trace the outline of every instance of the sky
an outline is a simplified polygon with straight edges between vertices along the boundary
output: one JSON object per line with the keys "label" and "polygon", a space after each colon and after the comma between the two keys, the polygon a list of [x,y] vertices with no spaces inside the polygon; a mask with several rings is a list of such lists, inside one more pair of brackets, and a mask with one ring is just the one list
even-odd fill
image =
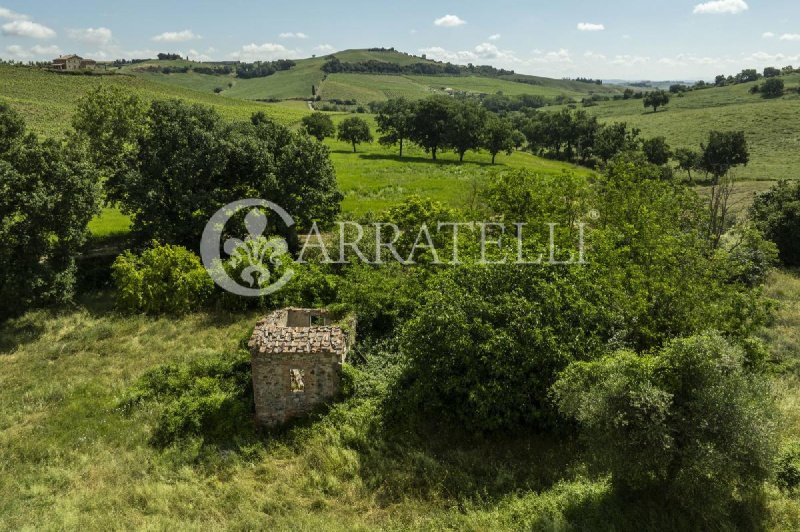
{"label": "sky", "polygon": [[195,60],[267,60],[308,57],[350,48],[384,47],[457,63],[488,64],[521,72],[557,78],[577,76],[606,79],[695,80],[739,72],[742,68],[800,65],[800,0],[665,0],[600,2],[579,0],[520,1],[496,0],[485,2],[401,0],[393,2],[342,0],[287,2],[231,0],[158,1],[148,0],[122,0],[22,1],[0,0],[0,58],[20,60],[48,60],[68,52],[100,60],[153,57],[160,52],[178,52]]}

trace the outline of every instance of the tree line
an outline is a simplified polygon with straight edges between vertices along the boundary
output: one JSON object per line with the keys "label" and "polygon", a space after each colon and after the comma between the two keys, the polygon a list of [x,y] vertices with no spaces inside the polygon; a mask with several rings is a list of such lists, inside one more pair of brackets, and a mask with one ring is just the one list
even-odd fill
{"label": "tree line", "polygon": [[322,68],[323,72],[330,74],[337,73],[401,74],[434,75],[475,75],[493,77],[508,75],[513,75],[514,71],[499,69],[486,65],[457,65],[450,63],[422,62],[403,65],[396,63],[373,60],[354,62],[343,62],[335,56],[330,56]]}

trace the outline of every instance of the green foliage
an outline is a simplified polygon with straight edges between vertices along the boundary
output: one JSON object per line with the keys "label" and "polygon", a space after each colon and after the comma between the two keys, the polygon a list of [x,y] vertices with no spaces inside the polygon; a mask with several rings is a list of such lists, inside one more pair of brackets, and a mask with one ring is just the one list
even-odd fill
{"label": "green foliage", "polygon": [[750,211],[751,217],[767,238],[777,245],[780,258],[785,265],[792,267],[800,266],[800,211],[800,183],[794,182],[781,181],[770,190],[756,197]]}
{"label": "green foliage", "polygon": [[613,485],[622,492],[661,495],[696,515],[726,515],[732,500],[760,490],[763,482],[771,473],[775,447],[774,410],[765,381],[744,369],[744,351],[714,332],[670,343],[654,355],[642,356],[622,351],[597,361],[576,363],[567,368],[553,388],[555,399],[562,413],[577,422],[596,463],[602,468],[611,472]]}
{"label": "green foliage", "polygon": [[514,135],[515,131],[512,123],[509,119],[497,117],[496,115],[489,115],[483,133],[482,147],[486,149],[492,156],[492,164],[495,164],[497,154],[503,152],[510,155],[516,146]]}
{"label": "green foliage", "polygon": [[629,129],[626,123],[614,123],[604,126],[599,131],[595,143],[594,153],[605,163],[617,155],[635,148],[640,131],[635,128]]}
{"label": "green foliage", "polygon": [[487,112],[477,101],[466,99],[454,103],[451,110],[452,114],[447,134],[447,143],[459,156],[459,161],[463,161],[465,153],[469,150],[476,150],[481,146],[487,117]]}
{"label": "green foliage", "polygon": [[379,141],[382,145],[389,146],[399,144],[400,151],[399,156],[403,157],[403,142],[411,137],[415,113],[415,104],[404,98],[390,99],[381,109],[376,117],[376,121],[378,126],[378,132],[382,134]]}
{"label": "green foliage", "polygon": [[701,159],[701,154],[694,150],[686,148],[679,148],[675,150],[674,155],[680,169],[686,172],[691,183],[692,180],[692,171],[698,169]]}
{"label": "green foliage", "polygon": [[99,168],[108,181],[106,185],[109,191],[114,191],[124,173],[132,166],[138,151],[137,141],[145,132],[147,125],[146,117],[147,107],[136,94],[116,86],[100,85],[91,91],[78,102],[77,110],[71,122],[78,140],[87,144],[87,151],[93,164]]}
{"label": "green foliage", "polygon": [[214,212],[229,202],[249,197],[268,198],[294,215],[296,222],[309,227],[314,220],[328,225],[339,211],[341,193],[337,190],[334,173],[327,148],[305,135],[294,133],[270,121],[254,120],[250,123],[225,124],[213,109],[172,100],[154,102],[148,113],[149,129],[140,139],[136,167],[124,175],[116,194],[123,211],[133,217],[133,231],[141,238],[156,238],[167,242],[196,247],[204,227]]}
{"label": "green foliage", "polygon": [[699,168],[718,179],[727,174],[734,167],[747,164],[750,159],[747,142],[743,131],[722,132],[718,131],[711,131],[706,143],[702,145],[702,154]]}
{"label": "green foliage", "polygon": [[117,290],[117,307],[124,312],[169,313],[179,314],[196,311],[206,302],[213,289],[213,281],[196,255],[182,247],[173,245],[163,245],[153,242],[151,247],[137,256],[127,250],[117,258],[112,267],[112,274]]}
{"label": "green foliage", "polygon": [[342,141],[347,142],[352,144],[354,153],[356,152],[357,144],[374,141],[370,129],[369,124],[364,120],[358,117],[350,117],[339,123],[337,138]]}
{"label": "green foliage", "polygon": [[412,140],[425,150],[432,155],[432,159],[436,160],[438,151],[448,147],[448,137],[450,129],[450,121],[452,114],[452,101],[449,97],[437,95],[423,100],[418,103],[413,123]]}
{"label": "green foliage", "polygon": [[319,112],[315,112],[304,117],[301,122],[304,129],[309,135],[315,138],[319,141],[323,141],[326,137],[330,137],[334,135],[336,131],[334,124],[329,115]]}
{"label": "green foliage", "polygon": [[738,282],[750,287],[762,286],[766,281],[768,275],[778,260],[778,248],[774,243],[764,238],[763,234],[752,224],[740,224],[724,235],[717,251],[720,261],[727,269],[725,274],[730,282]]}
{"label": "green foliage", "polygon": [[800,485],[800,443],[795,441],[786,446],[782,449],[777,461],[776,472],[776,484],[783,490],[790,492],[794,492]]}
{"label": "green foliage", "polygon": [[653,107],[654,113],[656,113],[659,107],[666,106],[670,101],[670,96],[668,92],[661,90],[656,90],[658,91],[649,92],[644,95],[643,102],[645,108]]}
{"label": "green foliage", "polygon": [[98,210],[99,191],[97,174],[78,147],[49,140],[40,143],[34,135],[26,133],[20,116],[6,105],[0,105],[0,130],[3,134],[0,144],[0,266],[0,320],[34,306],[71,302],[75,287],[76,258],[87,235],[87,224]]}
{"label": "green foliage", "polygon": [[784,80],[774,77],[767,80],[760,88],[760,92],[764,98],[778,98],[782,96],[785,88]]}
{"label": "green foliage", "polygon": [[159,415],[151,436],[151,444],[163,448],[191,438],[198,438],[205,444],[217,444],[227,447],[253,432],[252,411],[252,381],[249,352],[241,350],[231,354],[221,354],[182,364],[168,364],[154,367],[141,376],[128,391],[122,405],[127,410],[153,402],[158,407]]}
{"label": "green foliage", "polygon": [[656,137],[644,140],[642,143],[642,149],[649,163],[659,166],[663,166],[667,164],[672,156],[672,152],[664,137]]}

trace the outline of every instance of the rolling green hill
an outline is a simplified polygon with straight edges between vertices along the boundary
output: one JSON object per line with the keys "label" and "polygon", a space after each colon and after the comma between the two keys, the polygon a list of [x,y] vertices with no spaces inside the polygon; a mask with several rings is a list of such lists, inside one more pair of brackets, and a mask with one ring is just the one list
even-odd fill
{"label": "rolling green hill", "polygon": [[45,135],[60,135],[68,128],[78,100],[93,88],[101,84],[119,85],[136,93],[146,100],[161,98],[178,98],[189,102],[214,106],[225,118],[243,120],[249,118],[254,112],[262,111],[275,120],[285,124],[295,123],[307,112],[292,106],[269,104],[240,100],[182,87],[178,85],[155,82],[148,78],[123,74],[86,76],[64,75],[27,67],[0,65],[0,98],[10,102],[23,116],[32,130]]}
{"label": "rolling green hill", "polygon": [[668,106],[655,113],[644,107],[641,99],[605,102],[585,109],[588,114],[596,116],[603,122],[621,121],[641,129],[644,137],[665,136],[672,148],[683,147],[697,149],[707,138],[709,130],[744,130],[750,147],[751,160],[749,166],[735,170],[740,179],[759,180],[792,179],[800,176],[800,95],[790,90],[800,87],[800,73],[782,77],[787,89],[787,95],[777,99],[765,99],[757,94],[750,94],[749,90],[755,82],[687,92],[681,97],[673,95]]}
{"label": "rolling green hill", "polygon": [[[296,60],[296,67],[266,77],[247,79],[239,79],[233,76],[217,76],[192,73],[178,73],[168,74],[148,72],[154,66],[184,66],[193,64],[185,61],[152,61],[123,67],[123,71],[154,81],[210,92],[222,87],[224,96],[251,100],[288,99],[311,99],[311,87],[315,86],[323,100],[355,100],[361,105],[400,96],[412,99],[420,99],[448,88],[475,94],[493,94],[500,92],[510,95],[530,94],[553,98],[562,96],[579,99],[594,93],[609,94],[621,92],[622,88],[517,74],[495,77],[479,76],[380,74],[340,73],[327,75],[320,69],[331,56]],[[404,65],[419,63],[435,64],[434,61],[395,51],[346,50],[332,54],[342,62],[354,62],[376,61]]]}

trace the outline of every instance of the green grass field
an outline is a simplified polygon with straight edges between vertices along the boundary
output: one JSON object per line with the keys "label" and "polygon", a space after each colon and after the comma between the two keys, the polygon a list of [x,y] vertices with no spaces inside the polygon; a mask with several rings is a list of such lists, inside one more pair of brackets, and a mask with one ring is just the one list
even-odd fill
{"label": "green grass field", "polygon": [[[505,76],[501,78],[470,76],[429,76],[362,74],[335,74],[327,76],[321,69],[328,56],[297,60],[292,69],[261,78],[240,79],[230,76],[213,76],[193,73],[179,74],[166,74],[147,72],[149,66],[184,66],[193,64],[186,61],[152,61],[123,67],[120,71],[150,80],[205,92],[212,92],[217,88],[224,88],[223,95],[246,100],[286,99],[310,99],[312,84],[324,100],[356,100],[360,105],[402,96],[412,99],[419,99],[448,88],[475,94],[494,94],[500,92],[510,95],[532,94],[550,98],[565,96],[579,99],[594,93],[621,93],[620,87],[600,86],[572,81],[521,75]],[[343,62],[356,62],[372,60],[403,65],[430,62],[421,58],[399,52],[358,50],[346,50],[333,54]],[[516,80],[524,80],[529,83],[521,83]]]}
{"label": "green grass field", "polygon": [[126,75],[84,76],[63,75],[32,68],[0,65],[0,98],[7,101],[23,115],[31,130],[46,136],[60,136],[67,130],[78,100],[93,88],[101,84],[117,85],[133,91],[146,100],[176,98],[189,102],[213,106],[226,118],[232,120],[247,120],[254,112],[262,111],[275,120],[285,124],[297,123],[305,111],[279,104],[267,104],[240,100],[157,82],[139,77]]}
{"label": "green grass field", "polygon": [[[800,99],[800,95],[792,92],[779,99],[769,100],[747,93],[753,82],[739,85],[688,92],[682,97],[673,96],[669,105],[656,113],[645,109],[641,100],[602,102],[598,105],[586,108],[587,112],[605,122],[622,121],[641,129],[644,137],[665,136],[672,147],[683,147],[697,149],[707,138],[709,130],[744,130],[750,147],[751,159],[748,167],[736,169],[737,177],[744,180],[763,180],[794,179],[800,177]],[[783,77],[788,90],[800,86],[800,74]]]}
{"label": "green grass field", "polygon": [[[422,529],[495,530],[636,529],[681,522],[680,516],[666,515],[656,507],[641,508],[612,497],[606,479],[591,476],[572,447],[539,438],[480,440],[459,444],[448,435],[433,436],[426,442],[385,442],[370,424],[377,406],[368,399],[349,400],[307,421],[237,448],[200,456],[192,443],[162,451],[147,443],[159,411],[140,407],[128,415],[118,406],[128,387],[144,372],[158,364],[196,360],[231,349],[251,331],[256,314],[195,313],[182,318],[117,315],[101,294],[83,300],[77,309],[33,312],[0,326],[0,515],[3,529],[87,529],[108,528],[185,529],[358,530],[379,528],[393,530]],[[787,273],[774,273],[766,291],[781,305],[775,324],[765,332],[775,360],[796,368],[799,354],[797,333],[800,317],[800,278]],[[800,528],[800,499],[768,484],[764,501],[764,529],[779,531]],[[788,372],[775,379],[777,397],[786,417],[785,438],[800,438],[800,399],[795,372]]]}

